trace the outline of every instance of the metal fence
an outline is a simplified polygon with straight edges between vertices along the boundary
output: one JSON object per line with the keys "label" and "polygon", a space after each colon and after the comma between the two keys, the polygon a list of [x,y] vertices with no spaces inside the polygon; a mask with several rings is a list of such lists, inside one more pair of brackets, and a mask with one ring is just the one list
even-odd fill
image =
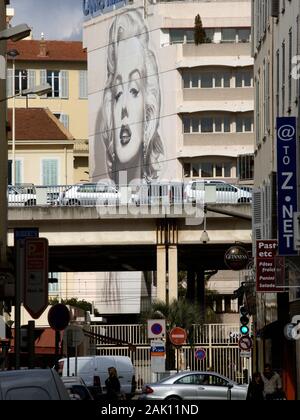
{"label": "metal fence", "polygon": [[[251,376],[251,359],[241,358],[238,343],[240,337],[239,332],[239,325],[235,324],[230,325],[224,324],[206,324],[193,326],[194,345],[190,346],[183,346],[179,354],[180,360],[179,365],[181,369],[200,370],[206,370],[210,369],[238,382],[242,382],[245,369]],[[94,341],[92,345],[95,346],[95,352],[99,355],[121,355],[130,357],[136,370],[136,377],[139,384],[152,382],[153,378],[151,371],[150,343],[147,338],[146,327],[138,324],[136,325],[107,325],[101,326],[91,325],[92,332],[116,339],[126,341],[136,346],[136,351],[131,351],[128,346],[118,346],[102,344],[100,339]],[[206,358],[202,360],[195,359],[195,351],[200,348],[206,350]]]}
{"label": "metal fence", "polygon": [[99,183],[90,183],[71,185],[65,185],[49,186],[23,185],[9,186],[7,195],[9,207],[59,206],[60,207],[71,206],[116,206],[123,205],[146,206],[167,206],[189,204],[205,204],[207,201],[218,204],[240,204],[252,202],[252,195],[251,188],[247,187],[229,184],[221,181],[205,181],[198,180],[189,182],[164,182],[134,185],[121,185],[117,187],[111,184]]}

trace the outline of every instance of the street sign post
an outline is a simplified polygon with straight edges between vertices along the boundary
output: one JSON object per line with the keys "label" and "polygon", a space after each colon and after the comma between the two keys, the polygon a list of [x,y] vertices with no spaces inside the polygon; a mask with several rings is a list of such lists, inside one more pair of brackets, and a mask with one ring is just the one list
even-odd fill
{"label": "street sign post", "polygon": [[206,350],[202,348],[198,349],[195,352],[195,358],[198,360],[205,360],[206,356]]}
{"label": "street sign post", "polygon": [[185,330],[184,329],[179,327],[175,327],[170,331],[169,336],[171,343],[176,346],[181,346],[186,343],[187,334]]}
{"label": "street sign post", "polygon": [[23,300],[25,309],[27,310],[33,319],[38,319],[44,311],[48,305],[48,240],[45,238],[25,238],[25,270],[24,283]]}
{"label": "street sign post", "polygon": [[151,343],[151,372],[156,373],[161,373],[165,372],[165,367],[166,351],[165,342],[161,340],[152,340]]}
{"label": "street sign post", "polygon": [[165,319],[162,319],[158,320],[148,320],[147,323],[148,338],[151,339],[155,339],[164,338],[166,333],[166,323]]}

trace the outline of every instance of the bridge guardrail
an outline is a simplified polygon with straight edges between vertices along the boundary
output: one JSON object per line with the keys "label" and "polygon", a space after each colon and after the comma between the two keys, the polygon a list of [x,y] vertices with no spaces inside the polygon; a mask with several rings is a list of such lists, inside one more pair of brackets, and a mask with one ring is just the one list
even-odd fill
{"label": "bridge guardrail", "polygon": [[90,183],[70,185],[41,186],[39,185],[24,185],[8,186],[8,207],[21,207],[54,206],[62,207],[69,206],[86,206],[90,207],[99,206],[122,206],[126,205],[141,206],[168,206],[183,205],[187,203],[193,205],[198,204],[202,205],[215,203],[218,204],[243,204],[252,202],[252,191],[251,187],[230,184],[220,181],[209,181],[205,182],[197,180],[189,182],[170,182],[133,185],[122,185],[117,187],[109,184],[97,183]]}

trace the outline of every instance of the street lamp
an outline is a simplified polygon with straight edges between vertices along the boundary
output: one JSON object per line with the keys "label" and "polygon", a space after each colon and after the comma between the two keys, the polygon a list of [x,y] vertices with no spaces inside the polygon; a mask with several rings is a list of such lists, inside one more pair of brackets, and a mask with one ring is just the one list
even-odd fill
{"label": "street lamp", "polygon": [[209,238],[208,234],[206,230],[206,222],[207,208],[205,204],[204,209],[204,226],[203,230],[204,229],[202,233],[200,238],[200,242],[204,244],[208,243],[210,239]]}
{"label": "street lamp", "polygon": [[16,174],[15,153],[15,103],[15,99],[16,95],[15,90],[15,60],[18,55],[20,55],[18,51],[19,50],[14,49],[7,52],[7,56],[11,58],[12,58],[13,64],[13,76],[12,80],[13,84],[12,88],[13,94],[13,99],[12,120],[12,185],[15,185],[16,181]]}
{"label": "street lamp", "polygon": [[30,35],[31,31],[30,27],[26,24],[21,24],[14,27],[3,29],[5,30],[0,31],[0,41],[4,41],[11,40],[14,42],[18,41],[27,37]]}

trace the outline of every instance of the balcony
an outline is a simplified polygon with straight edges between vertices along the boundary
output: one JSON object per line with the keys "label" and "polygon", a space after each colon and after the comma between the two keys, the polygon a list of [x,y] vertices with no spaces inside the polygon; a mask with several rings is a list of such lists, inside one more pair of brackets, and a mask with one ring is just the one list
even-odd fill
{"label": "balcony", "polygon": [[244,101],[254,101],[254,92],[253,88],[215,88],[209,89],[201,88],[190,88],[183,90],[183,100],[186,101],[221,101],[235,101],[239,100]]}

